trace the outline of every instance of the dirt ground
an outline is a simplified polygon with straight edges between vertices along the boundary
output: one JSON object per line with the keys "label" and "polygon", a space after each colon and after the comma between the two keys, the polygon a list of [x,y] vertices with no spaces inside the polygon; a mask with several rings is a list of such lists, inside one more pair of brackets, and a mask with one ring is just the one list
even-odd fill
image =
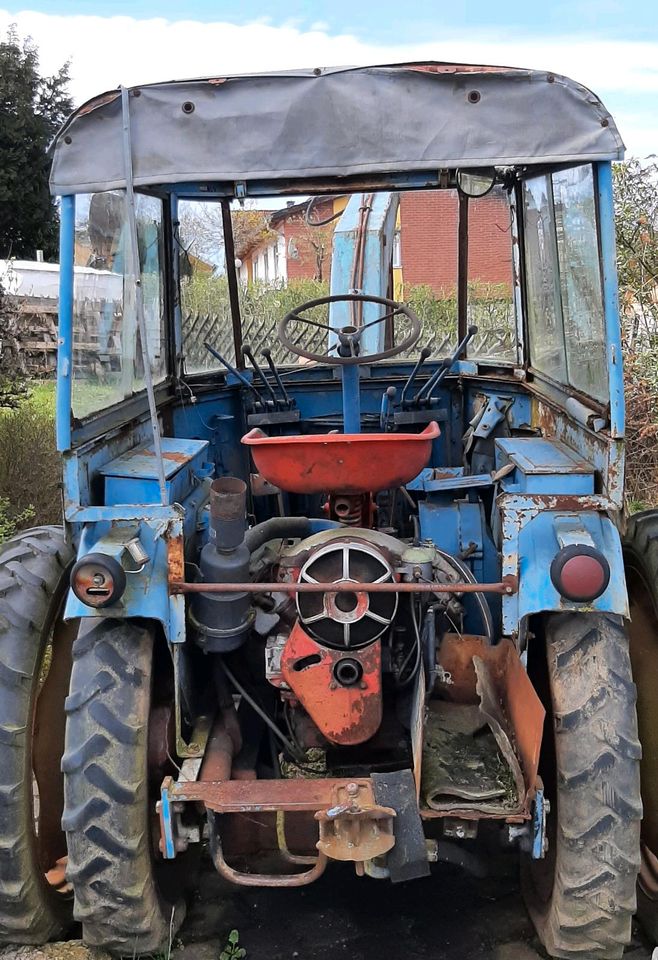
{"label": "dirt ground", "polygon": [[[350,865],[336,865],[311,887],[287,890],[233,890],[227,897],[224,883],[215,875],[208,875],[200,897],[192,904],[180,936],[183,946],[176,950],[177,960],[217,960],[230,929],[237,929],[249,960],[339,960],[343,956],[352,960],[536,960],[547,957],[539,945],[521,899],[513,860],[499,863],[491,876],[477,880],[448,865],[435,866],[432,878],[397,885],[356,876]],[[624,960],[651,960],[651,951],[636,930],[632,941]]]}
{"label": "dirt ground", "polygon": [[[218,960],[232,928],[239,932],[239,943],[246,951],[247,960],[409,960],[538,960],[546,957],[535,937],[519,892],[512,860],[497,864],[493,873],[485,879],[474,879],[450,866],[437,867],[431,879],[392,886],[388,882],[356,877],[349,865],[336,865],[311,887],[290,890],[230,889],[209,866],[204,870],[200,895],[191,903],[185,923],[174,944],[171,960]],[[108,960],[99,951],[91,957],[78,941],[39,949],[9,948],[0,951],[0,960]],[[637,930],[623,960],[651,960],[651,951]]]}

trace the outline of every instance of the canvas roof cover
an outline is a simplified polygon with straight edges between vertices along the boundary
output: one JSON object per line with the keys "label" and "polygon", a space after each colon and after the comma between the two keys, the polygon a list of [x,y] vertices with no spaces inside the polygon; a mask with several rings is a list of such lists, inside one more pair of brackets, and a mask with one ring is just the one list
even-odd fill
{"label": "canvas roof cover", "polygon": [[[498,165],[515,165],[622,159],[624,146],[611,116],[593,92],[563,76],[525,69],[432,63],[306,70],[157,83],[131,89],[130,102],[134,185],[141,186],[195,182],[298,180]],[[113,91],[94,98],[76,111],[60,131],[54,144],[51,189],[56,194],[91,192],[125,186],[120,92]]]}

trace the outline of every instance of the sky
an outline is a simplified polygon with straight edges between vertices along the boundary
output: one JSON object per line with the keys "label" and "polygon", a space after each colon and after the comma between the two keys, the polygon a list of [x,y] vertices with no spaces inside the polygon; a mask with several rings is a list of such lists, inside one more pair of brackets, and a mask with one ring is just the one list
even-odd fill
{"label": "sky", "polygon": [[448,5],[435,0],[332,0],[331,5],[317,0],[292,0],[266,5],[256,0],[115,0],[111,3],[77,0],[33,0],[28,5],[0,0],[0,37],[15,23],[21,36],[31,36],[39,48],[43,72],[52,73],[68,59],[71,63],[71,93],[78,104],[121,83],[128,85],[178,78],[286,68],[394,62],[425,59],[531,67],[566,74],[595,91],[615,117],[630,156],[658,155],[658,3],[654,0],[510,0],[502,5],[491,0],[452,0]]}

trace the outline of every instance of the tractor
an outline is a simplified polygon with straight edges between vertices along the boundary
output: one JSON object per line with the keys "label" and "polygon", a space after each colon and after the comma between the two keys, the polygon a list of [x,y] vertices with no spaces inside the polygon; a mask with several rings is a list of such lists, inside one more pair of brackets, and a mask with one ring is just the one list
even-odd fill
{"label": "tractor", "polygon": [[624,156],[615,122],[595,94],[568,78],[543,71],[439,62],[216,77],[111,90],[82,105],[61,129],[53,145],[51,187],[60,208],[60,296],[56,430],[63,463],[63,527],[22,531],[0,549],[0,933],[3,942],[43,944],[81,923],[84,941],[119,955],[154,954],[170,941],[182,921],[201,855],[235,886],[298,887],[351,864],[363,882],[418,883],[496,847],[518,852],[524,895],[539,937],[551,957],[618,959],[629,940],[637,894],[648,930],[658,933],[658,725],[655,721],[658,515],[625,516],[622,352],[616,278],[611,164]]}

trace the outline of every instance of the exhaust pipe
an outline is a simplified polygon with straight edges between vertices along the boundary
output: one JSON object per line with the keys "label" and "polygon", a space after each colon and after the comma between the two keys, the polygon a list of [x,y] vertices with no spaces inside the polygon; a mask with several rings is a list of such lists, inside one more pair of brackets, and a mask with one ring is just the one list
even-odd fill
{"label": "exhaust pipe", "polygon": [[[210,493],[210,532],[209,541],[202,550],[199,564],[202,583],[236,583],[249,581],[250,552],[245,542],[247,485],[236,477],[221,477],[212,482]],[[237,649],[246,639],[254,619],[254,611],[249,592],[230,592],[222,594],[200,592],[192,599],[191,620],[199,635],[199,644],[208,652],[227,653]]]}

